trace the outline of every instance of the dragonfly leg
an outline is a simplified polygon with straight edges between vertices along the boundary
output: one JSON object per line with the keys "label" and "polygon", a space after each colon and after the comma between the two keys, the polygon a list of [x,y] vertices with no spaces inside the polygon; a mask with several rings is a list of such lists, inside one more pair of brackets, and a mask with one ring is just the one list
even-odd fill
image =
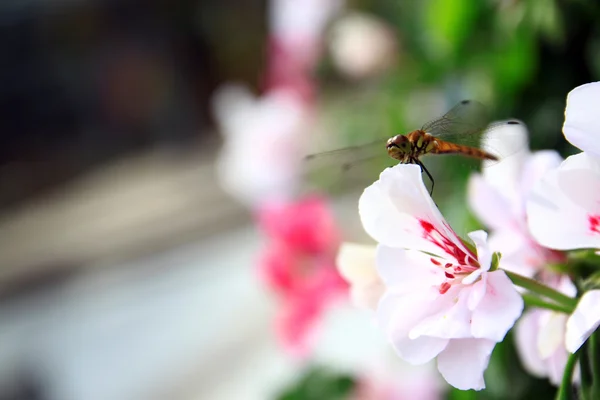
{"label": "dragonfly leg", "polygon": [[432,176],[426,168],[422,163],[422,162],[415,158],[413,161],[415,163],[420,166],[422,172],[425,172],[431,182],[431,188],[429,193],[431,197],[433,192],[435,182]]}

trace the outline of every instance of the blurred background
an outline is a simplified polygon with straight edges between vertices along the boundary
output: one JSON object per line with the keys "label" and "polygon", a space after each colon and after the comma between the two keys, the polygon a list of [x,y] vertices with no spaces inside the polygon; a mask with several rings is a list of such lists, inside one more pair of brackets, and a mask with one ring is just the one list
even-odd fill
{"label": "blurred background", "polygon": [[[556,148],[564,156],[574,153],[561,134],[566,94],[578,85],[600,79],[600,5],[594,0],[353,0],[341,1],[285,0],[3,0],[0,9],[0,399],[68,400],[73,399],[272,399],[300,384],[308,364],[289,357],[278,348],[270,325],[278,302],[257,279],[254,267],[264,239],[253,223],[254,208],[231,194],[231,180],[223,183],[221,148],[227,140],[228,110],[217,98],[223,86],[235,82],[257,97],[286,84],[294,65],[284,55],[306,52],[299,41],[277,39],[319,20],[303,69],[307,80],[294,87],[311,114],[312,126],[285,146],[296,146],[300,155],[365,143],[415,129],[467,98],[482,101],[495,119],[518,118],[529,126],[531,149]],[[371,315],[341,308],[329,316],[311,362],[350,374],[381,353],[378,334],[371,325]],[[358,195],[391,160],[383,158],[341,169],[342,161],[329,158],[314,179],[299,166],[300,192],[317,191],[329,195],[344,238],[364,241],[356,210]],[[465,185],[473,166],[445,160],[426,160],[437,181],[434,198],[453,227],[462,235],[478,225],[466,208]],[[509,340],[494,353],[487,390],[476,398],[527,398],[530,389],[552,391],[545,381],[524,377]],[[242,131],[233,141],[244,143],[237,161],[252,163],[255,137]],[[475,394],[450,392],[451,398],[474,398]],[[264,118],[279,120],[267,110]]]}

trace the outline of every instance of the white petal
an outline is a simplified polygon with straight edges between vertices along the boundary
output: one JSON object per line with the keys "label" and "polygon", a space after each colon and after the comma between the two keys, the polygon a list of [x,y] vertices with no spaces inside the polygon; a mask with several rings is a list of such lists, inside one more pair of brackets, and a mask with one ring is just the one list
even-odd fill
{"label": "white petal", "polygon": [[412,328],[409,333],[409,338],[416,338],[424,336],[452,339],[459,338],[468,338],[472,337],[471,333],[470,320],[471,313],[467,306],[468,296],[468,291],[456,285],[444,294],[438,296],[436,300],[429,307],[434,313],[423,319]]}
{"label": "white petal", "polygon": [[385,291],[385,286],[379,277],[375,263],[376,246],[351,243],[344,242],[341,246],[338,254],[336,263],[339,271],[342,276],[351,286],[350,291],[353,303],[359,307],[375,309],[379,300]]}
{"label": "white petal", "polygon": [[[535,185],[527,202],[527,213],[529,229],[536,240],[542,245],[553,249],[564,250],[583,248],[600,248],[600,234],[590,232],[589,213],[594,210],[586,210],[579,204],[574,203],[572,198],[565,193],[559,182],[565,187],[567,179],[573,179],[572,183],[568,184],[570,190],[575,190],[579,194],[584,193],[591,184],[581,179],[583,175],[587,177],[592,174],[589,170],[584,174],[577,174],[580,170],[562,168],[571,159],[569,158],[556,170],[551,171],[539,182]],[[596,197],[594,193],[587,192],[585,198]]]}
{"label": "white petal", "polygon": [[571,170],[588,169],[600,174],[600,159],[582,151],[581,153],[570,156],[566,159],[560,164],[560,168],[566,170]]}
{"label": "white petal", "polygon": [[565,325],[567,318],[566,314],[544,310],[546,312],[541,313],[539,319],[540,331],[538,338],[536,347],[541,358],[544,359],[550,358],[558,349],[564,348],[563,343],[565,335]]}
{"label": "white petal", "polygon": [[595,82],[580,86],[574,89],[568,94],[563,129],[564,134],[567,140],[582,150],[590,153],[597,157],[600,157],[600,114],[597,107],[600,99],[600,82]]}
{"label": "white petal", "polygon": [[537,377],[541,378],[547,376],[546,365],[540,356],[538,351],[537,340],[539,332],[538,319],[541,311],[536,309],[527,311],[516,325],[515,330],[515,342],[520,359],[526,371]]}
{"label": "white petal", "polygon": [[382,171],[380,179],[366,189],[359,200],[359,212],[363,226],[366,232],[378,242],[390,247],[415,249],[432,253],[441,256],[445,254],[442,249],[426,239],[426,233],[422,223],[431,224],[438,231],[442,233],[464,250],[464,247],[449,228],[424,186],[419,166],[413,165],[398,165]]}
{"label": "white petal", "polygon": [[[541,246],[537,245],[527,232],[521,231],[519,226],[511,229],[506,229],[495,231],[489,236],[488,243],[492,251],[496,251],[501,253],[501,265],[502,269],[517,273],[529,277],[533,277],[538,270],[547,262],[541,252]],[[522,229],[528,229],[525,225]]]}
{"label": "white petal", "polygon": [[488,365],[490,356],[496,343],[494,341],[482,339],[456,339],[450,341],[447,347],[442,351],[438,357],[438,369],[446,381],[451,385],[461,390],[470,390],[468,389],[480,390],[485,388],[485,384],[483,376],[484,372]]}
{"label": "white petal", "polygon": [[499,189],[493,186],[479,174],[473,174],[469,180],[468,191],[468,196],[469,204],[475,215],[484,225],[491,229],[501,229],[509,227],[514,218],[512,211],[513,207],[510,202]]}
{"label": "white petal", "polygon": [[477,250],[477,258],[480,265],[482,271],[488,271],[491,266],[492,257],[492,253],[487,243],[487,234],[484,230],[480,230],[469,233],[468,235],[475,245]]}
{"label": "white petal", "polygon": [[446,280],[444,270],[432,263],[432,257],[420,251],[399,249],[380,245],[377,250],[377,267],[379,274],[385,285],[396,293],[407,292],[412,292],[421,288],[427,289],[433,287],[437,287]]}
{"label": "white petal", "polygon": [[411,327],[426,316],[429,311],[429,305],[435,298],[435,289],[429,289],[402,296],[386,293],[379,303],[378,310],[378,317],[380,325],[400,357],[411,364],[423,364],[433,359],[446,347],[448,340],[439,338],[423,337],[411,339],[407,336]]}
{"label": "white petal", "polygon": [[591,334],[597,329],[600,324],[600,290],[593,290],[583,294],[575,310],[567,321],[566,328],[566,337],[565,342],[567,350],[572,353],[578,350]]}
{"label": "white petal", "polygon": [[547,173],[558,168],[563,160],[557,152],[553,150],[544,150],[535,152],[528,157],[521,173],[520,192],[525,195],[529,193],[536,182],[543,178]]}
{"label": "white petal", "polygon": [[487,273],[487,286],[485,295],[472,314],[472,333],[474,337],[489,339],[498,342],[502,340],[508,331],[515,323],[523,311],[524,303],[522,298],[517,291],[510,280],[502,270],[498,270]]}

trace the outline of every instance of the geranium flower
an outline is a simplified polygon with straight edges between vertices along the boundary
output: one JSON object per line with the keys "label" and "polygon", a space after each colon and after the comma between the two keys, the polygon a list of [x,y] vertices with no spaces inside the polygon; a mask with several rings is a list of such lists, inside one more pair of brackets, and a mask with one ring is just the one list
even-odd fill
{"label": "geranium flower", "polygon": [[526,201],[532,186],[548,172],[558,167],[562,160],[556,151],[539,151],[531,154],[528,148],[527,131],[523,124],[517,125],[506,125],[491,132],[490,140],[501,145],[507,129],[511,130],[510,139],[519,142],[520,151],[505,158],[501,162],[484,168],[482,174],[472,174],[469,183],[468,197],[471,208],[476,216],[492,231],[488,241],[491,249],[502,253],[502,268],[526,276],[531,277],[550,262],[562,261],[565,257],[562,253],[548,249],[538,244],[529,232],[526,217]]}
{"label": "geranium flower", "polygon": [[[600,115],[595,106],[600,98],[600,82],[580,86],[568,94],[563,133],[568,140],[584,152],[569,157],[556,169],[546,174],[540,181],[535,184],[527,204],[528,225],[532,234],[538,242],[547,247],[562,250],[589,248],[600,249]],[[566,325],[566,344],[568,351],[575,352],[600,324],[600,315],[597,310],[598,291],[591,291],[583,294],[575,311],[569,318]]]}
{"label": "geranium flower", "polygon": [[[525,312],[523,316],[516,325],[515,336],[518,353],[525,369],[534,376],[542,378],[547,377],[553,385],[560,385],[568,355],[565,345],[565,332],[568,315],[563,313],[535,308]],[[547,285],[570,297],[575,297],[577,290],[573,283],[566,275],[548,274],[542,281]]]}
{"label": "geranium flower", "polygon": [[235,198],[254,209],[267,201],[280,201],[293,198],[299,182],[299,170],[302,160],[302,138],[310,125],[311,113],[305,106],[302,100],[288,91],[274,91],[258,98],[241,86],[230,85],[223,88],[215,95],[213,106],[224,142],[217,164],[217,173],[222,187]]}
{"label": "geranium flower", "polygon": [[600,82],[577,87],[568,95],[563,130],[566,138],[585,152],[567,158],[557,169],[547,174],[534,187],[527,205],[527,212],[530,231],[537,241],[543,245],[554,249],[567,250],[582,248],[600,248],[600,157],[600,130],[600,115],[593,105],[600,99]]}
{"label": "geranium flower", "polygon": [[304,356],[309,352],[314,336],[314,331],[321,317],[327,308],[346,295],[348,287],[335,268],[335,257],[339,244],[339,235],[331,213],[322,199],[315,197],[310,197],[296,202],[271,205],[262,209],[258,218],[260,226],[267,235],[268,241],[260,262],[260,273],[263,280],[279,297],[280,310],[276,322],[276,331],[279,339],[285,348],[295,355]]}
{"label": "geranium flower", "polygon": [[386,288],[377,310],[379,322],[400,357],[413,364],[425,363],[437,357],[438,370],[450,384],[460,389],[481,389],[485,387],[483,375],[495,344],[503,339],[523,310],[523,301],[503,270],[490,271],[492,254],[486,242],[487,234],[481,230],[468,235],[475,244],[476,253],[466,246],[445,221],[424,186],[420,168],[415,165],[397,165],[382,172],[379,180],[365,190],[359,201],[359,212],[364,229],[379,243],[377,251],[377,268]]}

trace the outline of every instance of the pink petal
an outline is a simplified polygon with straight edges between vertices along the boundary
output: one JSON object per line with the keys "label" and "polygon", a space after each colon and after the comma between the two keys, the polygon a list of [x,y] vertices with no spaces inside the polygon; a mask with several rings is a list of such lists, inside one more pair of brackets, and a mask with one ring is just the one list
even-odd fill
{"label": "pink petal", "polygon": [[581,346],[588,338],[600,325],[600,295],[600,290],[593,290],[583,294],[575,310],[567,321],[566,328],[566,337],[565,341],[567,350],[572,353],[578,350]]}
{"label": "pink petal", "polygon": [[478,339],[456,339],[450,341],[447,347],[438,355],[438,369],[446,381],[451,385],[461,390],[470,390],[468,389],[480,390],[485,388],[485,384],[483,374],[488,365],[490,356],[496,343],[492,340]]}
{"label": "pink petal", "polygon": [[540,310],[535,309],[527,311],[516,325],[515,330],[515,342],[520,359],[526,371],[537,377],[541,378],[547,376],[547,370],[545,362],[542,360],[538,351],[537,340],[539,332],[539,326],[538,322]]}
{"label": "pink petal", "polygon": [[[527,160],[521,172],[520,183],[520,192],[524,195],[528,194],[531,190],[533,186],[549,172],[559,167],[562,161],[563,161],[560,155],[554,150],[544,150],[542,151],[538,151],[532,154]],[[522,202],[526,201],[523,197]]]}
{"label": "pink petal", "polygon": [[567,97],[567,104],[565,112],[565,121],[563,127],[565,138],[578,148],[600,158],[600,114],[597,107],[600,96],[600,82],[594,82],[577,87],[570,92]]}
{"label": "pink petal", "polygon": [[472,317],[472,333],[474,337],[489,339],[498,342],[502,341],[507,332],[515,323],[523,311],[524,304],[523,300],[504,271],[497,270],[492,272],[487,273],[487,288],[485,295],[473,312]]}

